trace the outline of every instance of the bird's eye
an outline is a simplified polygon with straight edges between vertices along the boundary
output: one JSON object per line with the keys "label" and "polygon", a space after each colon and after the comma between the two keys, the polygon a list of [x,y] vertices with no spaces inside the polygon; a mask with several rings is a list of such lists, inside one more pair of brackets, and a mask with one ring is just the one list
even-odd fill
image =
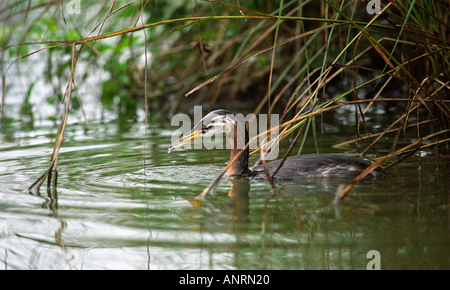
{"label": "bird's eye", "polygon": [[207,126],[203,125],[202,128],[202,133],[204,133],[209,130],[213,128],[214,125],[210,124],[206,125]]}

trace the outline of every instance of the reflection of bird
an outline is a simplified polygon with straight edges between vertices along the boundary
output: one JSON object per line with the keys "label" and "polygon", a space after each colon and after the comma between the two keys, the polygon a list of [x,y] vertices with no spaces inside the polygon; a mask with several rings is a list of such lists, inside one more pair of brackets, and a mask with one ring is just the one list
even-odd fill
{"label": "reflection of bird", "polygon": [[[265,174],[263,165],[248,169],[249,151],[248,146],[244,146],[248,143],[248,134],[243,121],[235,117],[233,113],[225,110],[216,110],[208,114],[188,133],[170,147],[169,152],[173,149],[188,143],[197,138],[202,138],[216,136],[225,136],[231,148],[230,162],[232,162],[228,168],[227,173],[231,176],[244,176],[260,178],[265,178]],[[308,154],[288,157],[275,175],[276,179],[292,180],[293,179],[309,177],[344,177],[349,178],[356,177],[371,164],[370,162],[342,155],[326,154]],[[276,170],[281,160],[277,160],[267,163],[267,167],[271,175]],[[371,172],[369,176],[375,177],[383,174],[384,170],[377,168]]]}

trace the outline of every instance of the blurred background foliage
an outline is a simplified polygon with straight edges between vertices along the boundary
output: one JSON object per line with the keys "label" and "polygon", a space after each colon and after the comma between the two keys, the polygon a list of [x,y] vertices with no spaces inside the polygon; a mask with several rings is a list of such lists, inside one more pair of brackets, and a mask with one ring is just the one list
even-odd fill
{"label": "blurred background foliage", "polygon": [[[11,72],[13,67],[29,73],[21,88],[27,92],[24,103],[29,102],[29,95],[36,94],[52,105],[63,101],[71,74],[73,41],[79,41],[77,49],[81,46],[82,40],[91,37],[77,56],[74,91],[77,97],[72,99],[72,110],[82,110],[84,101],[90,98],[100,100],[104,110],[112,111],[119,122],[138,120],[138,112],[147,104],[150,118],[168,119],[177,112],[192,112],[192,105],[201,105],[208,110],[221,107],[239,111],[285,114],[291,121],[302,112],[312,112],[316,108],[326,108],[328,99],[333,102],[348,101],[349,105],[328,111],[325,115],[329,117],[346,110],[355,116],[338,122],[360,125],[361,118],[368,132],[392,129],[396,118],[402,118],[397,128],[406,128],[408,124],[416,124],[423,120],[433,120],[424,132],[444,132],[448,127],[448,94],[449,90],[448,49],[448,1],[381,1],[379,14],[369,14],[367,8],[368,1],[209,1],[107,0],[37,1],[17,0],[0,2],[1,38],[2,104],[8,101],[10,88],[15,85],[16,79]],[[373,100],[383,97],[404,99],[398,101],[357,104],[356,100]],[[186,97],[185,93],[219,74],[219,78]],[[305,125],[305,117],[297,121],[291,131]],[[50,90],[38,90],[33,87],[40,81]],[[273,43],[279,43],[273,51]],[[416,132],[416,138],[424,136]]]}

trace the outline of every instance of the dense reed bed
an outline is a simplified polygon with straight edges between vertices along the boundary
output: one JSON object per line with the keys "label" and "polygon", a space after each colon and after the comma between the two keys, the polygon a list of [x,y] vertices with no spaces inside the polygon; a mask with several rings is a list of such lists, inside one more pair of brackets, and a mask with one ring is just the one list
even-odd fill
{"label": "dense reed bed", "polygon": [[[77,65],[81,62],[101,68],[112,77],[102,82],[102,101],[120,97],[120,104],[136,104],[145,108],[147,117],[159,111],[158,118],[166,118],[193,105],[201,105],[210,110],[228,105],[238,109],[251,101],[253,113],[280,114],[280,142],[288,142],[289,148],[286,154],[300,154],[306,138],[313,138],[320,133],[321,118],[338,114],[346,108],[354,113],[355,138],[337,146],[354,146],[363,156],[370,152],[375,163],[357,178],[337,188],[335,203],[344,198],[354,185],[377,166],[392,166],[408,157],[421,155],[427,151],[429,158],[447,158],[449,137],[449,7],[447,1],[434,0],[376,1],[211,1],[104,1],[90,7],[86,1],[18,1],[0,6],[1,38],[2,106],[9,96],[6,77],[11,66],[18,65],[31,55],[44,54],[54,66],[48,68],[50,82],[55,76],[66,84],[52,96],[65,104],[65,112],[60,124],[49,168],[30,188],[38,188],[47,179],[48,187],[56,186],[57,160],[77,86],[82,86],[87,73]],[[381,123],[366,121],[378,115],[390,115]],[[76,95],[77,101],[82,105],[83,95]],[[214,187],[219,178],[202,195]],[[70,56],[62,61],[60,56]]]}

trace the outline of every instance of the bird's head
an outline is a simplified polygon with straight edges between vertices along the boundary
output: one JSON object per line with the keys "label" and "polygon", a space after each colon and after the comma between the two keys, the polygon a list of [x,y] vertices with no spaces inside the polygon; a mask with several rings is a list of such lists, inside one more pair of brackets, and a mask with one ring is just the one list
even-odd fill
{"label": "bird's head", "polygon": [[237,127],[239,123],[234,116],[234,114],[226,110],[221,109],[213,111],[208,114],[195,125],[192,130],[173,143],[169,149],[169,154],[171,150],[176,148],[189,143],[198,138],[210,138],[220,136],[225,136],[228,138],[232,138],[235,134]]}

